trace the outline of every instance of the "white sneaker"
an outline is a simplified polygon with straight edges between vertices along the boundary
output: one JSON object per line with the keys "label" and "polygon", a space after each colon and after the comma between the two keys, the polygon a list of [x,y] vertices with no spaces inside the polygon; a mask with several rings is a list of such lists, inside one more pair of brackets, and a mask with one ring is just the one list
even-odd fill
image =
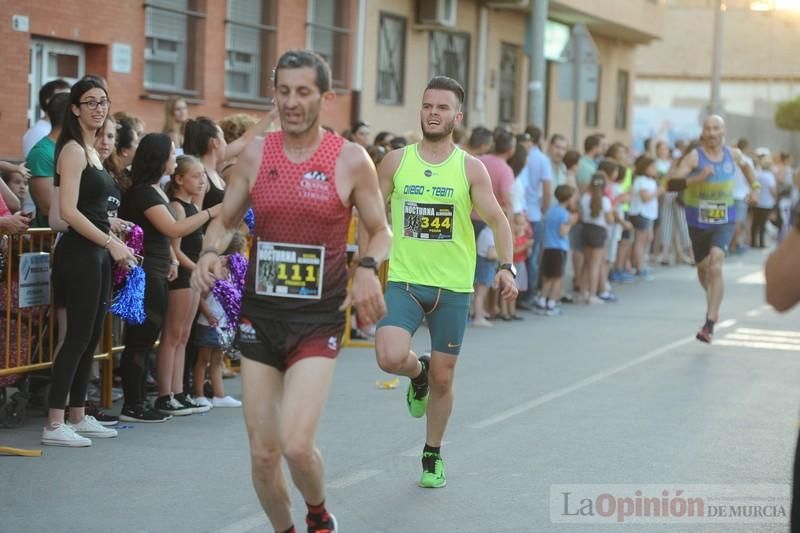
{"label": "white sneaker", "polygon": [[200,408],[206,408],[206,411],[210,410],[213,406],[212,402],[204,396],[200,397],[194,397],[192,398],[195,404]]}
{"label": "white sneaker", "polygon": [[53,429],[49,429],[46,425],[43,429],[41,440],[41,444],[54,446],[77,447],[88,447],[92,445],[92,441],[77,434],[71,427],[66,424],[59,424]]}
{"label": "white sneaker", "polygon": [[239,401],[229,396],[223,397],[214,397],[211,402],[214,408],[218,408],[233,407],[241,407],[242,405],[241,401]]}
{"label": "white sneaker", "polygon": [[118,436],[117,430],[100,424],[93,416],[86,415],[82,421],[77,424],[69,424],[73,431],[78,434],[85,437],[100,438],[113,438]]}
{"label": "white sneaker", "polygon": [[482,318],[477,318],[473,320],[472,325],[474,327],[480,327],[489,328],[493,327],[493,324],[485,318],[481,317]]}

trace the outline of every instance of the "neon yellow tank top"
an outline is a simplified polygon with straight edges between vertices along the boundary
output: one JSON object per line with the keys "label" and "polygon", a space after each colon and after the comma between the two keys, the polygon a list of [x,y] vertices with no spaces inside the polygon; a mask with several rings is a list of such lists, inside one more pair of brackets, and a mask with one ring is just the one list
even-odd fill
{"label": "neon yellow tank top", "polygon": [[475,237],[470,215],[473,207],[465,167],[465,152],[456,146],[448,159],[439,164],[430,164],[420,157],[417,144],[405,146],[400,164],[393,178],[393,191],[391,197],[392,229],[394,234],[389,266],[388,280],[431,286],[464,293],[472,292],[476,259]]}

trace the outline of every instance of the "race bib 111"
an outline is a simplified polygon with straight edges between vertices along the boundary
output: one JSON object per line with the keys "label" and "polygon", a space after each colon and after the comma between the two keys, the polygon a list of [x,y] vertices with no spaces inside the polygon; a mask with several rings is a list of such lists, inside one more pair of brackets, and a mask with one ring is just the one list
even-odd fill
{"label": "race bib 111", "polygon": [[257,245],[255,287],[256,294],[266,296],[277,296],[294,298],[315,299],[321,299],[324,265],[325,247],[317,246],[268,242],[259,241]]}

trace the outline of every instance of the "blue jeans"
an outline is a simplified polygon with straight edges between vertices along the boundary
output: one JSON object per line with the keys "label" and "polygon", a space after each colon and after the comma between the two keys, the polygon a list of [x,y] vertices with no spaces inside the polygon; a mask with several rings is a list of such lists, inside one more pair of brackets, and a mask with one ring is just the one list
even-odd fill
{"label": "blue jeans", "polygon": [[534,242],[526,262],[526,268],[528,276],[528,289],[524,297],[524,301],[529,304],[533,304],[538,288],[538,279],[539,267],[543,246],[545,227],[544,219],[537,222],[531,221],[534,237]]}

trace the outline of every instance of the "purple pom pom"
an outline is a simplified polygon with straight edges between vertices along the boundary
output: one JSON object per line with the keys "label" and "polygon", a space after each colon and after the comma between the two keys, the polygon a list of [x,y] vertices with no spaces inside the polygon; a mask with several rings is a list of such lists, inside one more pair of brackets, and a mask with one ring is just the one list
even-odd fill
{"label": "purple pom pom", "polygon": [[212,292],[226,313],[227,323],[226,329],[234,332],[238,324],[241,305],[242,296],[245,284],[245,279],[248,265],[248,261],[240,254],[236,253],[228,256],[228,268],[230,272],[230,279],[219,280],[213,285]]}
{"label": "purple pom pom", "polygon": [[142,324],[146,317],[144,309],[145,277],[145,272],[140,266],[134,266],[129,273],[124,287],[120,290],[111,306],[111,312],[119,316],[128,324]]}
{"label": "purple pom pom", "polygon": [[[141,227],[135,224],[128,232],[126,236],[126,245],[132,249],[136,255],[141,255],[143,248],[143,231]],[[125,281],[128,275],[128,270],[115,263],[113,267],[113,287],[116,288],[121,286]]]}

